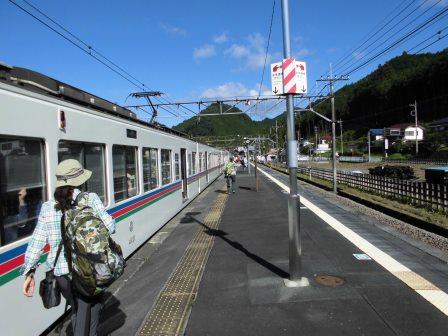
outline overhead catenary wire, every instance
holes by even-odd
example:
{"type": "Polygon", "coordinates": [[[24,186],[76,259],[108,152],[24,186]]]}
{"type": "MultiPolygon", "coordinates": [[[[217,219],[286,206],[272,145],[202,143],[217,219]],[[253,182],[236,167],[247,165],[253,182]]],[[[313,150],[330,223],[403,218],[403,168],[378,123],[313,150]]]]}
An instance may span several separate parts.
{"type": "MultiPolygon", "coordinates": [[[[423,44],[427,42],[435,37],[438,37],[438,40],[434,41],[434,43],[441,39],[441,33],[447,29],[448,29],[448,26],[445,26],[445,27],[439,30],[425,39],[420,42],[411,48],[406,51],[410,54],[413,50],[418,48],[423,44]]],[[[415,53],[417,53],[424,49],[425,49],[429,46],[426,46],[424,47],[415,53]]]]}
{"type": "Polygon", "coordinates": [[[261,96],[261,92],[264,79],[265,72],[268,55],[270,42],[272,30],[273,20],[275,11],[276,1],[277,0],[274,0],[273,3],[271,16],[270,21],[268,36],[266,48],[264,58],[264,64],[263,66],[261,79],[259,89],[258,96],[261,96]]]}
{"type": "MultiPolygon", "coordinates": [[[[342,57],[335,62],[334,63],[335,68],[342,62],[349,57],[352,57],[353,53],[363,46],[392,22],[405,10],[415,1],[411,0],[407,6],[386,23],[382,25],[379,29],[375,29],[385,21],[396,11],[404,4],[410,0],[403,0],[400,4],[393,9],[386,17],[373,28],[359,41],[354,45],[358,45],[350,49],[345,56],[342,57]]],[[[328,74],[328,69],[324,76],[328,74]]]]}
{"type": "MultiPolygon", "coordinates": [[[[93,47],[68,29],[45,13],[36,6],[26,0],[21,0],[35,11],[58,28],[57,29],[18,3],[14,0],[7,0],[12,4],[61,37],[83,52],[97,61],[129,83],[140,90],[147,91],[148,89],[147,85],[138,79],[129,72],[93,47]]],[[[170,110],[170,114],[175,115],[175,113],[170,110]]],[[[166,98],[162,97],[163,100],[169,102],[166,98]]]]}
{"type": "Polygon", "coordinates": [[[344,73],[348,75],[360,70],[360,69],[379,57],[379,56],[383,55],[395,47],[401,44],[409,39],[415,34],[422,30],[422,29],[441,16],[448,12],[448,7],[445,8],[438,12],[430,18],[425,21],[406,33],[406,34],[395,41],[370,58],[359,65],[355,66],[344,73]]]}
{"type": "MultiPolygon", "coordinates": [[[[397,22],[383,32],[372,41],[368,45],[361,49],[361,46],[354,51],[360,56],[359,58],[355,57],[350,58],[343,63],[337,67],[335,65],[335,70],[340,73],[344,71],[338,69],[345,69],[345,67],[349,67],[353,62],[357,62],[362,59],[368,55],[366,52],[369,48],[373,46],[384,37],[393,30],[397,27],[401,25],[405,20],[415,13],[430,0],[423,0],[418,6],[414,8],[397,22]]],[[[376,47],[371,51],[369,53],[373,52],[375,50],[402,30],[411,24],[412,24],[412,20],[411,22],[389,36],[376,47]]],[[[392,20],[389,21],[382,29],[386,28],[389,23],[392,23],[395,18],[398,18],[401,14],[405,14],[405,10],[408,10],[409,5],[413,4],[413,0],[412,2],[407,6],[392,20]]],[[[422,13],[416,18],[414,20],[419,18],[432,8],[436,3],[434,3],[432,7],[429,8],[423,13],[422,13]]],[[[364,45],[369,41],[376,36],[372,36],[372,37],[365,41],[364,45]]],[[[439,3],[442,0],[438,0],[439,3]]],[[[380,31],[376,32],[380,34],[380,31]]]]}
{"type": "Polygon", "coordinates": [[[440,42],[440,41],[448,36],[448,34],[443,34],[445,35],[440,35],[436,40],[426,45],[414,53],[417,54],[421,52],[431,46],[438,42],[440,42]]]}
{"type": "MultiPolygon", "coordinates": [[[[375,52],[375,51],[384,46],[385,43],[389,41],[395,36],[401,32],[406,28],[412,25],[414,22],[422,17],[442,0],[439,0],[432,5],[423,12],[406,24],[390,35],[384,40],[380,41],[380,39],[385,36],[385,34],[390,32],[391,30],[395,28],[402,22],[428,1],[429,0],[425,0],[427,1],[421,3],[420,6],[410,13],[402,20],[398,23],[391,27],[391,28],[381,35],[364,49],[360,51],[361,56],[358,58],[350,60],[339,67],[338,72],[342,73],[356,64],[361,62],[375,52]],[[375,47],[366,53],[366,51],[378,41],[381,42],[375,47]]],[[[441,17],[432,24],[434,24],[442,19],[444,17],[441,17]]],[[[427,25],[423,30],[430,28],[427,25]]]]}

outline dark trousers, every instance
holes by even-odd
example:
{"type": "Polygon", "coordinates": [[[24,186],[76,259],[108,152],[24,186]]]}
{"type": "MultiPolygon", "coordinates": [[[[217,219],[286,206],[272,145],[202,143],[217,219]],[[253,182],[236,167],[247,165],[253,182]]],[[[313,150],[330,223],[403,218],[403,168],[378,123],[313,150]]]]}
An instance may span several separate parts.
{"type": "Polygon", "coordinates": [[[62,294],[72,309],[72,314],[71,319],[73,330],[73,336],[97,336],[97,331],[99,323],[100,312],[102,307],[102,301],[100,298],[92,301],[84,299],[72,292],[70,280],[67,276],[60,276],[56,278],[62,294]]]}
{"type": "Polygon", "coordinates": [[[229,193],[232,189],[233,193],[235,190],[236,176],[234,175],[227,175],[226,179],[227,181],[227,189],[229,193]]]}

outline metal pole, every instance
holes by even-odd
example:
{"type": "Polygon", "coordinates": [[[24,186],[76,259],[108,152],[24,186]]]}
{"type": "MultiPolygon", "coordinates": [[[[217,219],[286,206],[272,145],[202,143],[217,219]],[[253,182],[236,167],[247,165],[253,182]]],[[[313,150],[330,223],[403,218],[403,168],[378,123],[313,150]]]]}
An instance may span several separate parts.
{"type": "Polygon", "coordinates": [[[247,158],[246,162],[247,161],[246,163],[248,168],[248,173],[250,176],[250,163],[249,148],[249,144],[247,144],[247,158]]]}
{"type": "Polygon", "coordinates": [[[343,128],[342,128],[343,126],[342,125],[343,121],[341,120],[339,120],[340,126],[340,133],[341,149],[341,155],[345,154],[344,153],[343,144],[343,128]]]}
{"type": "MultiPolygon", "coordinates": [[[[333,163],[332,161],[333,179],[333,191],[336,195],[337,193],[337,182],[336,161],[336,125],[335,106],[334,89],[333,84],[334,86],[334,81],[330,79],[330,93],[331,97],[332,117],[332,157],[333,163]]],[[[330,78],[333,79],[332,69],[332,65],[330,63],[330,78]]]]}
{"type": "MultiPolygon", "coordinates": [[[[289,239],[289,280],[295,282],[301,279],[301,251],[300,228],[300,217],[298,205],[300,201],[297,184],[297,142],[295,139],[295,126],[293,102],[293,96],[287,94],[286,98],[287,118],[288,163],[290,185],[290,190],[288,202],[289,239]]],[[[289,19],[289,5],[288,0],[282,0],[283,44],[284,58],[291,58],[290,42],[289,19]]]]}
{"type": "Polygon", "coordinates": [[[370,140],[370,129],[367,134],[368,142],[368,162],[372,161],[371,160],[371,155],[370,140]]]}
{"type": "Polygon", "coordinates": [[[259,141],[260,137],[258,137],[258,140],[257,145],[259,145],[255,147],[255,172],[254,170],[255,178],[256,190],[258,193],[259,189],[259,182],[257,169],[258,161],[258,156],[260,152],[260,143],[259,141]]]}
{"type": "Polygon", "coordinates": [[[276,121],[275,131],[276,133],[276,161],[278,164],[279,154],[279,149],[278,134],[278,130],[277,119],[276,121]]]}
{"type": "Polygon", "coordinates": [[[415,133],[416,151],[416,155],[418,155],[418,124],[417,107],[417,101],[415,100],[414,108],[415,118],[415,133]]]}

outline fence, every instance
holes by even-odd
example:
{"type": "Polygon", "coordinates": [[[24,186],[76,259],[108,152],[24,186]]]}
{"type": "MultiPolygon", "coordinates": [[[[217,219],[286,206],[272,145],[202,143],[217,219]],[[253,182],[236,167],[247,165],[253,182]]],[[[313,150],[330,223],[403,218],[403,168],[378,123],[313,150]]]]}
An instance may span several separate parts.
{"type": "Polygon", "coordinates": [[[340,156],[338,160],[340,161],[338,162],[351,162],[362,163],[368,161],[368,159],[364,157],[360,156],[340,156]]]}
{"type": "Polygon", "coordinates": [[[407,160],[403,159],[398,159],[382,158],[382,162],[389,163],[410,164],[439,165],[447,165],[448,167],[448,160],[427,159],[411,159],[407,160]]]}
{"type": "MultiPolygon", "coordinates": [[[[380,195],[384,197],[396,199],[402,202],[416,205],[422,207],[443,211],[448,213],[448,186],[440,184],[433,184],[425,182],[417,182],[394,179],[366,174],[358,174],[347,172],[343,172],[337,171],[337,181],[342,184],[362,190],[380,195]]],[[[331,170],[316,168],[309,168],[299,167],[298,172],[309,176],[332,181],[333,175],[331,170]]]]}

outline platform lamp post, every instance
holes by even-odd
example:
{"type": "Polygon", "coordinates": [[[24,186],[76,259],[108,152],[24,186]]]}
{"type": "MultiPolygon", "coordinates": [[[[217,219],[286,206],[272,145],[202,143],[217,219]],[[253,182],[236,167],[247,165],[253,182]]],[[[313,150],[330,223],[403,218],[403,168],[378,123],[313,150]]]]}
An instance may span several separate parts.
{"type": "MultiPolygon", "coordinates": [[[[293,95],[286,93],[287,125],[287,140],[288,166],[290,187],[290,191],[288,201],[289,242],[289,279],[285,279],[285,286],[292,287],[307,286],[309,283],[307,278],[302,277],[301,257],[302,251],[300,232],[300,217],[299,210],[300,198],[298,194],[297,177],[297,140],[295,140],[295,123],[293,103],[293,95]]],[[[283,47],[284,59],[291,59],[289,20],[289,4],[288,0],[282,0],[282,16],[283,38],[283,47]]]]}

